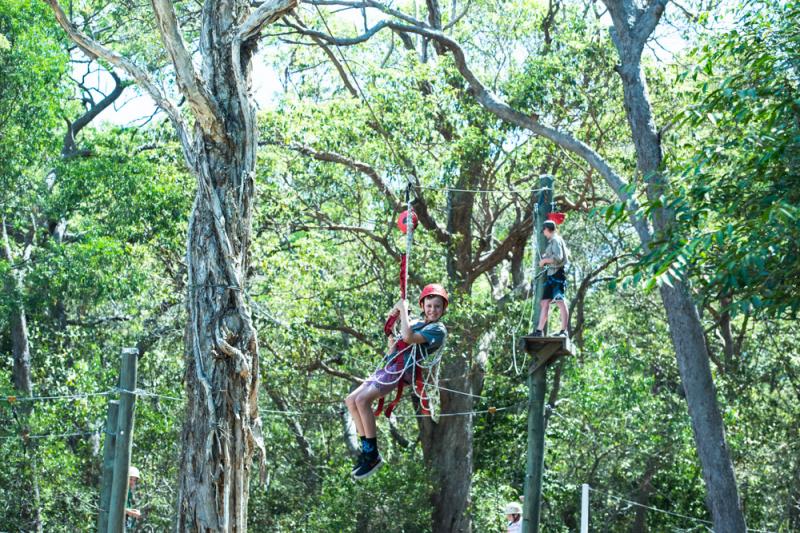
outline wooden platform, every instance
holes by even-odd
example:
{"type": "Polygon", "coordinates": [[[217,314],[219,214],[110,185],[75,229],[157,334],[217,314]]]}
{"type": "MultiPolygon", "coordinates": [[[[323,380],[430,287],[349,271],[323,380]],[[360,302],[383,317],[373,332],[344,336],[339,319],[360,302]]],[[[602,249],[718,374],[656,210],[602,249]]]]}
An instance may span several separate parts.
{"type": "Polygon", "coordinates": [[[564,355],[574,355],[574,346],[568,338],[562,337],[541,337],[525,336],[523,339],[526,351],[533,356],[533,361],[529,368],[529,373],[532,373],[541,367],[552,363],[564,355]]]}

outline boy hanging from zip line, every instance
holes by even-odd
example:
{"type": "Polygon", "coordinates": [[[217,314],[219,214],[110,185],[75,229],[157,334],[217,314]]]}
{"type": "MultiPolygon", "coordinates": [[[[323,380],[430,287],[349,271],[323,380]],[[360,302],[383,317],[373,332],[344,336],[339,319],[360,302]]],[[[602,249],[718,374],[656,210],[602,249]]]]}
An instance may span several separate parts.
{"type": "Polygon", "coordinates": [[[375,473],[384,463],[378,450],[377,439],[376,416],[382,408],[383,398],[393,390],[398,388],[398,395],[387,409],[386,416],[390,416],[391,411],[399,400],[405,385],[417,386],[424,413],[427,401],[423,390],[424,384],[420,376],[421,370],[418,365],[443,346],[446,340],[447,330],[440,320],[449,303],[448,293],[440,284],[428,284],[422,291],[419,298],[419,304],[422,309],[422,319],[411,320],[409,316],[408,301],[404,299],[399,300],[389,313],[390,321],[400,319],[400,334],[395,336],[387,331],[388,353],[384,360],[385,365],[372,374],[357,388],[346,397],[345,403],[354,422],[361,442],[361,453],[351,475],[355,480],[363,480],[375,473]],[[377,413],[373,412],[372,405],[376,400],[380,401],[377,413]]]}
{"type": "Polygon", "coordinates": [[[554,336],[559,337],[568,337],[569,313],[565,297],[567,282],[565,274],[565,267],[568,262],[569,252],[564,240],[558,233],[556,223],[551,220],[546,220],[542,227],[542,232],[548,241],[546,248],[539,262],[539,267],[546,267],[546,277],[540,303],[541,309],[538,326],[531,336],[538,337],[544,336],[544,330],[547,324],[551,302],[555,302],[560,312],[561,330],[554,336]]]}

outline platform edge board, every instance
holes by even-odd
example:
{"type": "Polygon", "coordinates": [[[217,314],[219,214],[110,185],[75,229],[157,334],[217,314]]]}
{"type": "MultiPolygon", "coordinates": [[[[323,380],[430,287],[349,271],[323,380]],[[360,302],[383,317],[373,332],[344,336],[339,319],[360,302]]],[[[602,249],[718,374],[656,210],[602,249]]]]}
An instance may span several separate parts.
{"type": "Polygon", "coordinates": [[[574,355],[574,346],[568,338],[564,337],[542,337],[524,336],[525,350],[535,356],[539,350],[536,348],[542,348],[554,345],[559,345],[554,354],[555,355],[574,355]]]}

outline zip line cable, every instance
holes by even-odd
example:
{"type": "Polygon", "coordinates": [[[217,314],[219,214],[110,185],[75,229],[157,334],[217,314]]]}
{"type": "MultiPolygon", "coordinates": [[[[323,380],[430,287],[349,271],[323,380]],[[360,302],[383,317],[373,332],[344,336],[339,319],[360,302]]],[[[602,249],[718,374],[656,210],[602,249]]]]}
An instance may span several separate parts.
{"type": "Polygon", "coordinates": [[[67,433],[53,434],[20,435],[6,435],[0,436],[0,439],[5,440],[16,439],[20,439],[24,440],[29,439],[61,438],[80,436],[96,435],[100,431],[99,429],[94,431],[88,431],[67,433]]]}
{"type": "MultiPolygon", "coordinates": [[[[302,411],[284,410],[268,409],[259,407],[259,413],[264,413],[268,415],[283,416],[312,416],[329,417],[333,414],[329,412],[311,411],[302,411]]],[[[482,414],[494,414],[516,408],[524,402],[517,403],[501,407],[491,407],[481,410],[474,410],[461,412],[447,413],[437,413],[437,417],[454,416],[462,416],[482,414]]],[[[393,412],[392,417],[403,418],[428,418],[430,415],[410,414],[394,414],[393,412]]]]}
{"type": "Polygon", "coordinates": [[[601,491],[589,486],[589,490],[591,491],[630,505],[658,512],[680,518],[706,524],[713,525],[713,522],[706,520],[661,509],[635,502],[605,491],[601,491]]]}
{"type": "Polygon", "coordinates": [[[8,395],[0,396],[0,400],[8,403],[23,402],[29,402],[53,400],[61,399],[70,400],[84,399],[89,397],[100,396],[104,396],[109,394],[113,391],[109,390],[109,391],[98,392],[80,393],[69,395],[36,396],[20,397],[13,395],[8,395]]]}
{"type": "Polygon", "coordinates": [[[109,390],[100,392],[85,392],[68,395],[37,396],[23,397],[19,397],[11,395],[0,396],[0,401],[6,402],[10,404],[18,402],[51,401],[49,400],[75,400],[84,399],[89,397],[106,396],[119,392],[132,393],[144,397],[156,397],[176,401],[182,401],[182,398],[160,394],[138,388],[133,391],[116,387],[109,390]]]}
{"type": "Polygon", "coordinates": [[[501,189],[474,189],[458,188],[446,186],[426,186],[420,185],[414,187],[420,189],[435,190],[470,193],[477,194],[530,194],[550,190],[552,189],[548,187],[525,189],[509,189],[505,190],[501,189]]]}
{"type": "MultiPolygon", "coordinates": [[[[643,508],[652,511],[699,523],[711,525],[713,526],[713,522],[708,520],[698,518],[646,505],[633,501],[611,493],[599,490],[589,486],[589,491],[605,496],[632,506],[643,508]]],[[[747,532],[762,533],[773,533],[773,531],[747,528],[747,532]]]]}
{"type": "MultiPolygon", "coordinates": [[[[358,93],[375,121],[379,126],[380,132],[384,139],[387,146],[397,162],[406,165],[408,164],[404,158],[396,151],[391,138],[388,134],[383,124],[372,107],[358,80],[341,48],[336,40],[330,27],[318,4],[314,3],[314,7],[318,14],[333,42],[334,46],[339,54],[343,64],[352,78],[358,93]]],[[[471,189],[446,187],[424,186],[420,184],[413,184],[412,179],[407,179],[408,183],[413,187],[419,189],[442,190],[480,194],[527,194],[550,190],[550,188],[518,189],[500,190],[502,189],[471,189]]]]}
{"type": "MultiPolygon", "coordinates": [[[[379,130],[385,141],[387,146],[397,162],[403,165],[408,163],[396,152],[392,142],[382,122],[374,111],[361,86],[338,43],[333,37],[333,33],[319,6],[315,2],[314,6],[328,33],[333,40],[333,43],[341,59],[343,64],[352,78],[357,90],[379,128],[379,130]]],[[[409,177],[406,181],[412,186],[414,185],[409,177]]]]}

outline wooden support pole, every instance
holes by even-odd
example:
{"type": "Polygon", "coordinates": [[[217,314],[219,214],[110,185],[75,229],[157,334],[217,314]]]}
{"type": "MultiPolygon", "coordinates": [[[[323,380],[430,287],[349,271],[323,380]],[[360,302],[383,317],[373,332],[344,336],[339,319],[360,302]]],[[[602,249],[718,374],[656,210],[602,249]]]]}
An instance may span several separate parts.
{"type": "Polygon", "coordinates": [[[122,533],[125,529],[125,511],[128,494],[128,472],[130,463],[136,394],[137,368],[138,352],[137,348],[124,348],[121,353],[120,394],[116,435],[114,465],[114,469],[109,510],[108,533],[122,533]]]}
{"type": "Polygon", "coordinates": [[[582,486],[581,511],[581,533],[589,533],[589,485],[584,483],[582,486]]]}
{"type": "MultiPolygon", "coordinates": [[[[541,365],[528,376],[529,397],[528,408],[528,448],[526,456],[526,470],[524,492],[522,532],[527,533],[539,533],[539,527],[542,493],[542,481],[544,465],[545,421],[544,416],[546,384],[546,365],[541,365]]],[[[551,210],[554,180],[552,176],[540,176],[539,185],[540,191],[534,214],[534,231],[540,233],[543,224],[551,210]]],[[[544,275],[537,280],[534,298],[534,328],[538,323],[541,311],[539,304],[544,286],[544,275]]],[[[545,237],[538,238],[539,249],[534,253],[543,254],[547,244],[545,237]]]]}
{"type": "Polygon", "coordinates": [[[101,477],[100,498],[97,533],[106,533],[108,529],[108,511],[110,502],[111,488],[113,477],[116,434],[119,401],[111,400],[108,403],[104,445],[101,477]]]}

